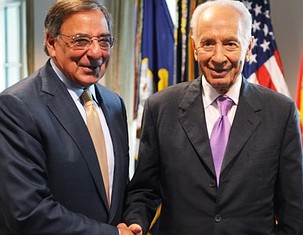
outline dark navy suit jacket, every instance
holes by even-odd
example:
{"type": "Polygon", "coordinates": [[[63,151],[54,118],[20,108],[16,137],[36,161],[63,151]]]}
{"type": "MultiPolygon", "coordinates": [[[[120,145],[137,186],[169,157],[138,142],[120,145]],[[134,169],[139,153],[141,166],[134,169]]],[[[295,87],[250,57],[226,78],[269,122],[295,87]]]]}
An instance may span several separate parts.
{"type": "Polygon", "coordinates": [[[32,75],[4,91],[0,96],[0,210],[1,214],[0,227],[0,235],[17,234],[82,235],[86,234],[93,235],[117,235],[118,231],[115,226],[119,223],[121,219],[125,189],[128,179],[129,152],[126,114],[123,102],[119,96],[99,84],[96,84],[96,95],[105,115],[113,142],[115,164],[111,208],[107,207],[105,191],[97,158],[88,130],[73,100],[64,85],[48,63],[32,75]]]}
{"type": "Polygon", "coordinates": [[[299,127],[298,114],[294,102],[282,95],[260,86],[249,83],[243,79],[238,106],[232,126],[220,176],[220,187],[216,188],[215,172],[206,124],[201,89],[201,77],[191,82],[182,83],[159,92],[148,99],[145,104],[142,133],[139,151],[139,160],[136,172],[130,184],[124,221],[128,223],[140,223],[147,232],[156,206],[155,199],[162,198],[162,206],[159,221],[159,235],[189,234],[194,235],[267,235],[271,234],[282,235],[303,235],[303,178],[301,140],[299,127]],[[280,224],[275,225],[275,215],[280,224]]]}

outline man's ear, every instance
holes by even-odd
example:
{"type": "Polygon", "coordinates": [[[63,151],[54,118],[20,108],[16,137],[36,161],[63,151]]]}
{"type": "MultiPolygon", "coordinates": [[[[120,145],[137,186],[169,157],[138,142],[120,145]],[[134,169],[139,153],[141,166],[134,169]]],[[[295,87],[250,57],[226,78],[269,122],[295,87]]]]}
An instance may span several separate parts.
{"type": "Polygon", "coordinates": [[[191,44],[194,51],[194,57],[197,62],[197,48],[196,50],[195,42],[193,36],[191,36],[191,44]]]}
{"type": "Polygon", "coordinates": [[[54,56],[55,56],[55,45],[56,39],[48,33],[46,33],[45,36],[45,46],[48,52],[51,57],[54,56]]]}
{"type": "Polygon", "coordinates": [[[248,47],[248,48],[245,55],[245,60],[247,63],[250,59],[251,54],[254,43],[254,37],[251,37],[248,47]]]}

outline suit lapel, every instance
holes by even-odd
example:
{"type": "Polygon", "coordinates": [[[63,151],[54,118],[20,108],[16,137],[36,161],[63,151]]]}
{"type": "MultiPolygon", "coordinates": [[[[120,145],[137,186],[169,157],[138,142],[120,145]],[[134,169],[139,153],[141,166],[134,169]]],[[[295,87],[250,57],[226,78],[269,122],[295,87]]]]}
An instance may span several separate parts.
{"type": "Polygon", "coordinates": [[[223,172],[226,167],[230,164],[248,140],[251,135],[261,122],[261,119],[255,114],[261,110],[261,105],[251,89],[251,85],[244,79],[243,79],[239,103],[235,116],[231,130],[227,147],[222,165],[221,172],[223,172]]]}
{"type": "Polygon", "coordinates": [[[48,64],[45,71],[46,74],[42,76],[42,92],[44,92],[44,97],[46,104],[50,110],[78,147],[83,156],[92,175],[94,181],[102,198],[105,207],[108,208],[105,190],[102,182],[103,182],[102,176],[99,167],[97,158],[96,153],[87,128],[82,118],[80,113],[65,86],[60,80],[51,68],[52,67],[48,64]]]}
{"type": "MultiPolygon", "coordinates": [[[[179,106],[180,113],[179,114],[179,121],[189,139],[202,160],[215,176],[215,173],[212,156],[206,124],[201,92],[201,78],[198,78],[190,85],[179,106]]],[[[251,89],[251,84],[243,78],[241,93],[237,110],[232,127],[222,166],[221,172],[223,172],[240,151],[262,120],[255,114],[261,110],[261,105],[251,89]]]]}
{"type": "Polygon", "coordinates": [[[188,138],[198,154],[201,159],[214,175],[215,173],[211,151],[210,147],[208,134],[206,125],[205,116],[202,99],[201,84],[201,78],[198,78],[192,82],[189,87],[180,103],[179,108],[179,121],[185,132],[188,138]]]}

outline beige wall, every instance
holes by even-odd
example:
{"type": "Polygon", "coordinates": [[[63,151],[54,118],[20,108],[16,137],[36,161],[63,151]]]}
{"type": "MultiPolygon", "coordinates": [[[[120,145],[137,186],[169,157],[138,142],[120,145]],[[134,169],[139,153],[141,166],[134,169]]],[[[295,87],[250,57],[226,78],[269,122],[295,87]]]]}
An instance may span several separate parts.
{"type": "Polygon", "coordinates": [[[303,47],[303,13],[302,15],[303,7],[303,0],[270,0],[271,10],[271,16],[273,27],[274,32],[276,39],[277,45],[280,52],[281,57],[286,81],[292,96],[295,100],[298,75],[299,66],[299,62],[301,54],[303,47]]]}
{"type": "Polygon", "coordinates": [[[44,31],[44,19],[48,9],[55,0],[42,0],[44,1],[38,0],[34,0],[34,29],[34,42],[35,47],[34,54],[34,64],[35,70],[44,65],[46,61],[48,58],[44,52],[43,49],[44,31]]]}

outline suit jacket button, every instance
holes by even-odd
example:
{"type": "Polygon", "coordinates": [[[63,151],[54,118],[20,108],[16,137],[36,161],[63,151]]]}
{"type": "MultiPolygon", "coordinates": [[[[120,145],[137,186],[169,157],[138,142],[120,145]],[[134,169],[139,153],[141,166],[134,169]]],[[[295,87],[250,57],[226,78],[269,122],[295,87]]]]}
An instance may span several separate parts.
{"type": "Polygon", "coordinates": [[[217,223],[221,221],[222,218],[220,214],[217,214],[215,217],[215,222],[217,222],[217,223]]]}
{"type": "Polygon", "coordinates": [[[212,179],[209,181],[209,186],[212,188],[216,187],[216,181],[212,179]]]}

